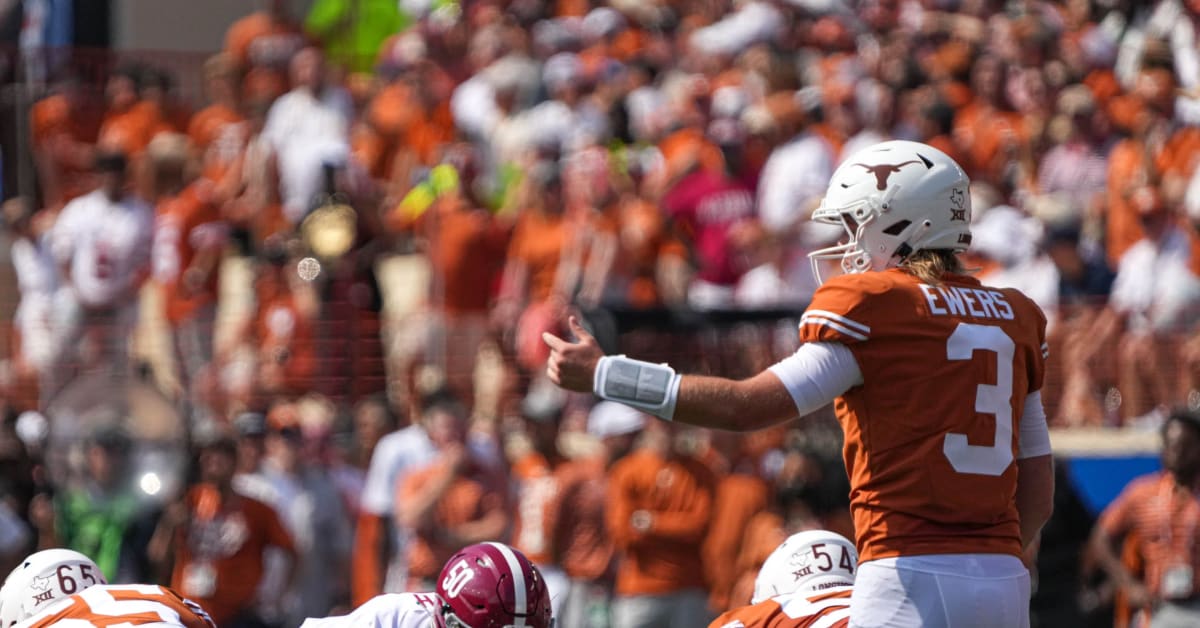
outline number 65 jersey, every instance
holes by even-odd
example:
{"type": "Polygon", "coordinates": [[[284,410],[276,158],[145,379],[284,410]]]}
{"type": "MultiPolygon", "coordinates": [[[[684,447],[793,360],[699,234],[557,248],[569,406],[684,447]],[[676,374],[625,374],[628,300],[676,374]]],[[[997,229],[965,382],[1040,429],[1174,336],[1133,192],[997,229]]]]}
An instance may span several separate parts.
{"type": "Polygon", "coordinates": [[[56,602],[29,618],[16,624],[14,628],[110,628],[140,626],[159,628],[215,628],[215,624],[198,604],[180,596],[171,589],[156,585],[116,585],[98,584],[56,602]]]}
{"type": "Polygon", "coordinates": [[[1038,307],[1018,290],[989,288],[969,276],[947,275],[940,285],[927,285],[901,269],[831,277],[818,291],[799,322],[802,342],[838,342],[849,348],[859,365],[863,382],[835,399],[835,410],[845,435],[843,456],[851,484],[851,504],[861,561],[901,555],[977,553],[1021,554],[1020,532],[1015,501],[1019,425],[1027,395],[1041,389],[1044,376],[1046,319],[1038,307]]]}

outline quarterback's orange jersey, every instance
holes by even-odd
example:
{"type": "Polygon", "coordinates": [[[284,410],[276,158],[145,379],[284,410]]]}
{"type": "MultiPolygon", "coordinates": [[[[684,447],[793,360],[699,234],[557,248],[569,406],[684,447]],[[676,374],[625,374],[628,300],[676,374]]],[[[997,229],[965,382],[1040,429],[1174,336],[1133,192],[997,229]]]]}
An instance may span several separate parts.
{"type": "Polygon", "coordinates": [[[988,288],[969,276],[947,275],[940,285],[926,285],[900,268],[887,271],[838,276],[824,282],[800,320],[800,337],[803,342],[842,342],[856,357],[864,383],[849,390],[835,401],[835,410],[845,433],[844,460],[851,482],[851,503],[861,561],[901,555],[972,553],[1021,554],[1020,532],[1015,501],[1019,423],[1027,395],[1042,388],[1046,352],[1044,315],[1033,302],[1017,290],[988,288]]]}
{"type": "Polygon", "coordinates": [[[850,614],[849,610],[852,586],[841,586],[817,593],[797,592],[768,599],[756,604],[742,607],[724,613],[710,624],[708,628],[846,628],[849,624],[850,614]]]}
{"type": "Polygon", "coordinates": [[[215,628],[215,624],[198,604],[180,596],[171,589],[155,585],[95,585],[56,603],[43,611],[19,624],[20,628],[47,628],[58,625],[101,628],[147,625],[162,626],[176,626],[180,628],[215,628]]]}

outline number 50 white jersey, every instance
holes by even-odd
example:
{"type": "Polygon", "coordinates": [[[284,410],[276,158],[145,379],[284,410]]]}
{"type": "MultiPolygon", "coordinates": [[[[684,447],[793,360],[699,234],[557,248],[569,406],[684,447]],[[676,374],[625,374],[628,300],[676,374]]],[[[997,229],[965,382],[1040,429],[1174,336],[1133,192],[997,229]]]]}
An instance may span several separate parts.
{"type": "Polygon", "coordinates": [[[441,598],[435,593],[403,593],[379,595],[373,598],[348,615],[323,618],[308,618],[300,628],[434,628],[438,624],[434,621],[443,604],[441,598]]]}

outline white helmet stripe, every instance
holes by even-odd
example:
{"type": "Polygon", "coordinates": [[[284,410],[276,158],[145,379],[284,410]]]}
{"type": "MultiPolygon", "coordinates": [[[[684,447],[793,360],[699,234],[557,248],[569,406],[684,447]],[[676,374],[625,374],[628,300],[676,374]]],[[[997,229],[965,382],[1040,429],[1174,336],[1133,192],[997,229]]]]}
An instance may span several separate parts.
{"type": "Polygon", "coordinates": [[[492,546],[499,551],[504,558],[513,576],[514,594],[514,609],[515,617],[513,626],[526,626],[525,616],[528,612],[528,603],[526,597],[526,590],[525,575],[521,564],[516,555],[509,546],[500,543],[488,542],[487,544],[492,546]]]}

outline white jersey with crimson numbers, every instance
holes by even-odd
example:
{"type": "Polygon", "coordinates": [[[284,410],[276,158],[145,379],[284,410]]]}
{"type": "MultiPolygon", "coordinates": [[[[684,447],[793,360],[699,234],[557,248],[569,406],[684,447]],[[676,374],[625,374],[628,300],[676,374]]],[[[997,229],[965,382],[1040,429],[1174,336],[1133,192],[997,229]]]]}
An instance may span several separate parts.
{"type": "Polygon", "coordinates": [[[200,605],[179,595],[169,588],[156,585],[117,585],[99,584],[87,588],[80,592],[58,601],[18,624],[13,628],[123,628],[132,626],[166,628],[215,628],[215,624],[200,605]]]}
{"type": "Polygon", "coordinates": [[[433,628],[438,625],[435,620],[443,605],[441,598],[435,593],[402,593],[380,595],[373,598],[348,615],[323,618],[308,618],[300,628],[433,628]]]}
{"type": "Polygon", "coordinates": [[[149,205],[132,195],[114,203],[101,189],[73,200],[64,207],[50,232],[51,251],[58,262],[70,267],[70,282],[80,302],[88,307],[100,307],[117,305],[130,294],[135,282],[149,269],[153,234],[154,214],[149,205]]]}

